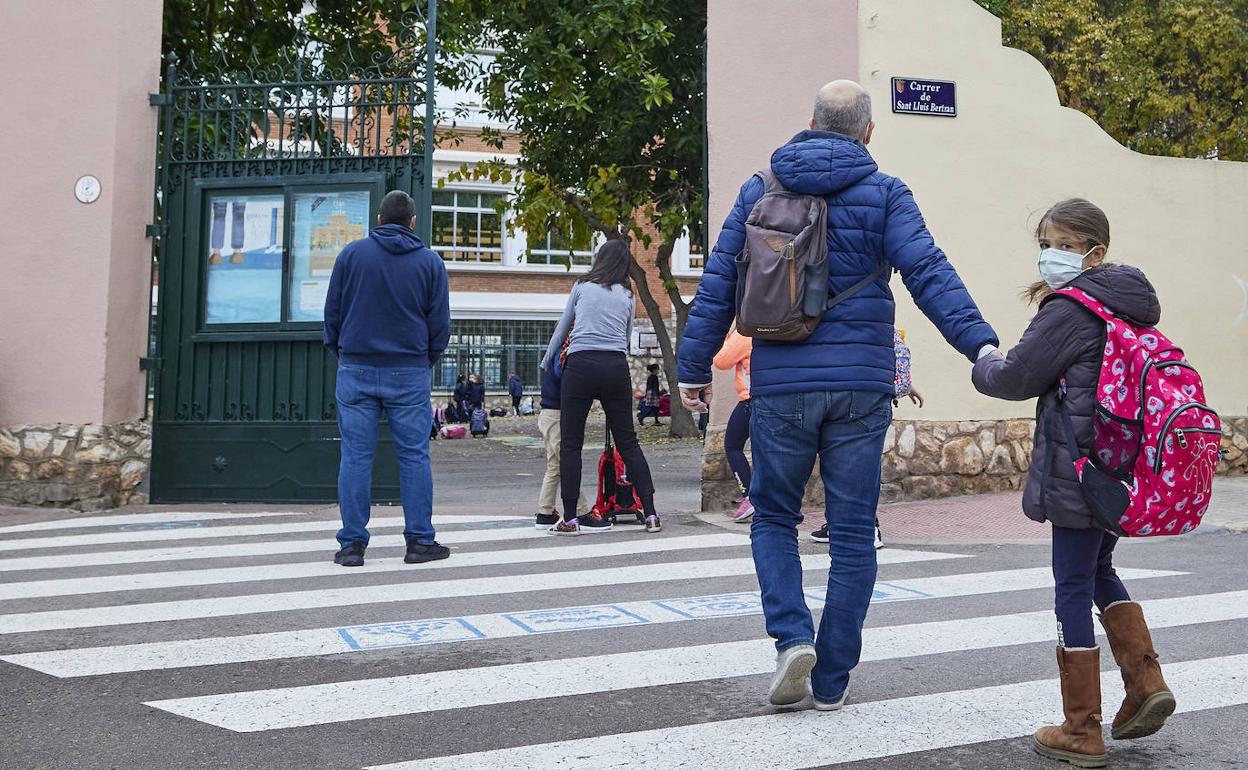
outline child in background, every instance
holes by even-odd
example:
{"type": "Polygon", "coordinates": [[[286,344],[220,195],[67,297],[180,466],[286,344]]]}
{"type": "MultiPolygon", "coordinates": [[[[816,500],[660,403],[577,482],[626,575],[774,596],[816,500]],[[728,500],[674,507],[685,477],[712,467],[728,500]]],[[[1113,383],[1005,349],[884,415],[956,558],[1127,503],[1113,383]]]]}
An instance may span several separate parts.
{"type": "MultiPolygon", "coordinates": [[[[895,362],[894,405],[901,397],[907,397],[920,408],[925,404],[920,392],[914,387],[911,375],[911,352],[906,342],[904,329],[896,327],[894,338],[895,362]]],[[[811,538],[817,542],[824,543],[830,542],[827,524],[811,534],[811,538]]],[[[875,548],[879,550],[885,547],[877,515],[875,526],[875,548]]]]}
{"type": "MultiPolygon", "coordinates": [[[[561,439],[560,416],[561,381],[566,360],[567,340],[565,340],[562,351],[550,367],[542,372],[540,411],[538,418],[538,425],[546,455],[546,465],[535,523],[537,530],[548,530],[561,520],[560,512],[555,508],[559,494],[561,479],[560,452],[561,439]]],[[[577,509],[578,517],[589,512],[589,505],[584,495],[580,492],[577,509]]]]}
{"type": "Polygon", "coordinates": [[[752,339],[740,334],[733,328],[713,362],[717,369],[735,371],[735,384],[738,400],[728,421],[724,439],[724,448],[728,463],[737,482],[740,494],[734,503],[737,507],[733,515],[733,522],[745,522],[753,516],[754,508],[747,497],[751,479],[751,468],[743,450],[750,435],[751,404],[750,389],[750,358],[752,350],[752,339]]]}

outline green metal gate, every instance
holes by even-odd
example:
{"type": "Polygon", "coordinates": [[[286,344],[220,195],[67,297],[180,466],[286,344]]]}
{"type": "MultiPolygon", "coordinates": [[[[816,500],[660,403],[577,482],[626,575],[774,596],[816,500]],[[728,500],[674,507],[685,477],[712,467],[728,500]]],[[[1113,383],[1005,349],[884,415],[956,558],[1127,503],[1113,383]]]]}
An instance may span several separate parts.
{"type": "MultiPolygon", "coordinates": [[[[436,0],[429,0],[427,25],[415,17],[396,35],[394,56],[327,67],[312,48],[274,65],[204,77],[204,67],[168,67],[163,93],[152,98],[162,109],[159,170],[158,295],[154,359],[152,495],[153,501],[334,501],[339,450],[334,397],[336,359],[322,347],[322,309],[334,258],[346,242],[366,235],[374,224],[381,197],[390,189],[406,190],[416,199],[422,238],[428,241],[434,115],[432,66],[436,0]],[[431,30],[423,52],[420,46],[424,28],[431,30]]],[[[376,462],[374,494],[376,500],[398,499],[397,469],[392,442],[384,431],[376,462]]]]}

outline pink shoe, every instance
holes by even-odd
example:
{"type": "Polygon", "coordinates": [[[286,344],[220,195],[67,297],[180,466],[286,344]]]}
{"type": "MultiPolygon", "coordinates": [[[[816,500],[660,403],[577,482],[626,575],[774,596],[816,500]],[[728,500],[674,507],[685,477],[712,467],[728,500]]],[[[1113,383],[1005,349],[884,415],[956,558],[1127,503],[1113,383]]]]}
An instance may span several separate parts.
{"type": "Polygon", "coordinates": [[[739,506],[732,518],[734,522],[739,523],[743,522],[751,518],[754,512],[754,507],[747,497],[741,499],[739,506]]]}

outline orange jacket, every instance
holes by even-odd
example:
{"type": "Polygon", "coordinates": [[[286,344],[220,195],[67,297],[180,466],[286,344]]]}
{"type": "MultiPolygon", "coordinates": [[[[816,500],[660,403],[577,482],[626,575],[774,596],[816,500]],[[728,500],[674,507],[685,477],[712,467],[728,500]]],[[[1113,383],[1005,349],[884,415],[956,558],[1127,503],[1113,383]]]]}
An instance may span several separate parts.
{"type": "Polygon", "coordinates": [[[729,334],[719,352],[714,358],[714,366],[719,369],[727,371],[735,368],[735,384],[739,401],[750,400],[750,358],[752,350],[752,339],[744,336],[734,330],[729,334]]]}

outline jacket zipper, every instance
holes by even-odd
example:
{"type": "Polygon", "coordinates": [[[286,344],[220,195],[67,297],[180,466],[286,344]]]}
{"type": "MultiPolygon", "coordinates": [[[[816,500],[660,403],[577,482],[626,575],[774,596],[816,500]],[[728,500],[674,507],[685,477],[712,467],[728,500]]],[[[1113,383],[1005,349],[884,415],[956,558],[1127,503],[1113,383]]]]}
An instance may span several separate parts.
{"type": "MultiPolygon", "coordinates": [[[[1189,403],[1175,410],[1166,421],[1158,438],[1157,453],[1154,463],[1154,473],[1160,474],[1164,455],[1165,439],[1168,434],[1175,419],[1182,413],[1190,409],[1199,408],[1218,417],[1217,412],[1206,405],[1199,403],[1189,403]]],[[[1221,435],[1221,431],[1204,428],[1182,428],[1177,430],[1181,447],[1187,448],[1186,433],[1205,433],[1221,435]]]]}

